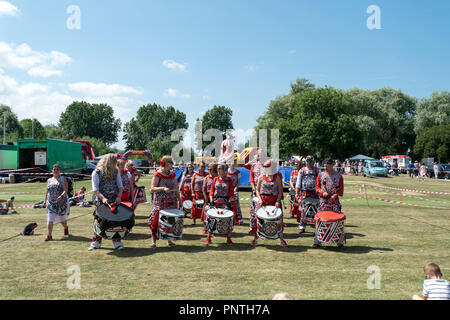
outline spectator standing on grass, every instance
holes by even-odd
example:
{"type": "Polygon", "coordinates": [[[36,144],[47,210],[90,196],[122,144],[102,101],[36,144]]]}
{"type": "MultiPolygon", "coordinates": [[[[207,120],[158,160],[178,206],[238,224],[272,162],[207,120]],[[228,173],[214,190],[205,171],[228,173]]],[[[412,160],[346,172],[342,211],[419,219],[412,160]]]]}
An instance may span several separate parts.
{"type": "Polygon", "coordinates": [[[413,165],[412,161],[409,161],[407,168],[408,168],[408,175],[411,177],[409,178],[413,178],[414,163],[413,165]]]}
{"type": "Polygon", "coordinates": [[[414,164],[414,174],[416,178],[417,180],[419,176],[419,162],[416,160],[414,164]]]}
{"type": "Polygon", "coordinates": [[[423,285],[422,296],[414,295],[412,297],[413,300],[450,300],[450,283],[446,280],[442,279],[442,274],[438,265],[434,263],[429,263],[424,267],[425,279],[423,285]]]}
{"type": "Polygon", "coordinates": [[[422,163],[422,164],[419,171],[422,181],[425,181],[427,170],[427,169],[424,163],[422,163]]]}
{"type": "Polygon", "coordinates": [[[128,160],[126,163],[125,167],[132,176],[133,184],[135,188],[136,186],[136,182],[138,182],[141,176],[141,174],[134,166],[134,164],[132,160],[128,160]],[[137,175],[137,179],[136,177],[137,175]]]}
{"type": "Polygon", "coordinates": [[[68,184],[66,178],[61,175],[61,171],[59,165],[55,164],[52,168],[53,177],[52,177],[47,180],[47,186],[44,203],[47,210],[47,224],[48,234],[45,241],[49,241],[53,240],[52,237],[53,226],[54,222],[63,224],[64,230],[64,235],[68,237],[69,233],[67,222],[68,217],[70,213],[70,208],[68,194],[68,184]]]}
{"type": "Polygon", "coordinates": [[[439,167],[437,162],[435,162],[433,164],[433,168],[436,181],[438,179],[439,167]]]}

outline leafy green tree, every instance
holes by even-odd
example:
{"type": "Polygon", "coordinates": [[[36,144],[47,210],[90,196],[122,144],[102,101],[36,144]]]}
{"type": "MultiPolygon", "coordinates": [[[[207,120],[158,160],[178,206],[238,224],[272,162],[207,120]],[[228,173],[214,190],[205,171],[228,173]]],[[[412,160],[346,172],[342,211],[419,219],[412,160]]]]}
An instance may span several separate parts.
{"type": "Polygon", "coordinates": [[[415,121],[414,129],[416,134],[421,134],[424,130],[433,126],[450,124],[450,92],[445,90],[441,92],[433,92],[430,98],[420,100],[417,105],[417,113],[415,121]]]}
{"type": "Polygon", "coordinates": [[[115,118],[113,108],[105,104],[90,104],[86,102],[74,102],[66,108],[66,111],[61,114],[59,124],[64,135],[68,138],[73,139],[74,137],[87,136],[100,139],[107,145],[110,145],[118,141],[118,134],[121,128],[121,120],[115,118]]]}
{"type": "MultiPolygon", "coordinates": [[[[227,130],[234,129],[232,121],[232,116],[233,112],[230,108],[223,106],[218,106],[214,105],[213,108],[206,111],[201,120],[202,122],[202,134],[204,134],[207,130],[211,129],[215,129],[219,130],[222,134],[222,139],[225,139],[227,130]]],[[[213,143],[213,141],[202,141],[202,149],[204,150],[209,144],[213,143]]]]}
{"type": "Polygon", "coordinates": [[[350,100],[353,107],[351,112],[355,117],[357,123],[362,133],[362,143],[360,152],[372,157],[379,158],[384,155],[395,154],[406,154],[408,149],[412,149],[415,139],[414,127],[416,99],[405,94],[399,90],[395,90],[391,88],[383,88],[378,90],[372,90],[352,89],[346,92],[346,95],[350,100]]]}
{"type": "Polygon", "coordinates": [[[434,126],[430,128],[424,130],[417,138],[415,143],[414,150],[416,154],[421,156],[421,158],[426,158],[430,157],[439,158],[440,162],[446,162],[450,161],[450,124],[444,125],[434,126]]]}
{"type": "Polygon", "coordinates": [[[1,143],[3,143],[4,123],[5,121],[5,143],[14,142],[23,137],[23,129],[19,123],[17,115],[13,112],[9,106],[4,105],[0,105],[0,135],[2,136],[1,143]]]}
{"type": "Polygon", "coordinates": [[[20,124],[23,130],[23,137],[26,139],[30,139],[34,137],[36,139],[44,139],[47,137],[47,133],[44,127],[37,119],[31,119],[27,118],[20,121],[20,124]],[[34,135],[33,133],[34,130],[34,135]]]}
{"type": "Polygon", "coordinates": [[[290,119],[279,122],[276,127],[280,130],[280,154],[283,158],[293,154],[314,154],[320,158],[329,157],[343,159],[357,152],[360,148],[362,134],[354,118],[350,113],[352,107],[351,102],[347,99],[342,91],[332,88],[318,88],[313,90],[309,90],[296,98],[295,105],[290,119]]]}
{"type": "Polygon", "coordinates": [[[268,108],[264,114],[257,119],[257,125],[254,130],[263,129],[273,129],[280,122],[284,120],[288,120],[292,115],[293,109],[295,106],[295,100],[304,93],[315,89],[315,85],[310,83],[308,79],[302,78],[298,78],[295,83],[291,83],[291,89],[289,94],[277,97],[276,99],[271,101],[268,108]]]}
{"type": "Polygon", "coordinates": [[[126,142],[126,146],[127,150],[143,150],[147,149],[151,152],[155,159],[159,159],[157,154],[170,154],[169,147],[178,143],[170,141],[172,132],[177,129],[187,129],[188,125],[185,114],[171,106],[166,108],[156,104],[148,104],[139,108],[136,118],[133,118],[124,125],[124,138],[126,142]]]}
{"type": "Polygon", "coordinates": [[[50,139],[57,139],[64,140],[69,139],[69,138],[65,136],[62,129],[57,125],[53,124],[49,124],[49,125],[44,126],[44,128],[46,132],[46,137],[50,139]]]}

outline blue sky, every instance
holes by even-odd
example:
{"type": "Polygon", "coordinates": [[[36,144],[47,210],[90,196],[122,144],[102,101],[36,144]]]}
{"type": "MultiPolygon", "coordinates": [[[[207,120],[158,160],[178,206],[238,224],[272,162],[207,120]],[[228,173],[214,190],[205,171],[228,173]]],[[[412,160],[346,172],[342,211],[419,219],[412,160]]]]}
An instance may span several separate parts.
{"type": "Polygon", "coordinates": [[[251,129],[256,123],[257,117],[263,114],[271,100],[288,92],[290,83],[303,76],[318,86],[326,85],[344,89],[355,87],[373,89],[389,86],[419,98],[428,96],[434,91],[448,90],[450,82],[450,1],[382,1],[374,0],[322,1],[214,0],[170,1],[105,1],[63,0],[15,1],[0,1],[0,102],[10,105],[20,118],[35,117],[45,124],[57,122],[60,114],[73,99],[82,99],[92,102],[105,102],[114,107],[116,113],[124,122],[135,116],[137,109],[144,104],[153,103],[174,107],[186,113],[191,129],[195,119],[214,105],[223,105],[232,108],[234,128],[251,129]],[[366,11],[370,5],[378,5],[381,11],[381,30],[368,30],[366,22],[370,15],[366,11]],[[66,11],[71,4],[80,8],[81,26],[79,30],[68,30],[66,23],[70,15],[66,11]]]}

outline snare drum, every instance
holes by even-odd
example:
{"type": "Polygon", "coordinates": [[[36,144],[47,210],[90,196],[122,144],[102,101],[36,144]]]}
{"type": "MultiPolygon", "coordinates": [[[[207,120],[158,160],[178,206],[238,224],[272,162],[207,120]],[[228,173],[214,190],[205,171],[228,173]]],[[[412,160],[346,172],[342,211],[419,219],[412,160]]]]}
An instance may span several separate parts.
{"type": "Polygon", "coordinates": [[[319,203],[319,198],[308,197],[303,199],[302,198],[301,204],[302,210],[303,222],[310,225],[315,225],[315,221],[314,219],[316,214],[317,214],[319,203]]]}
{"type": "Polygon", "coordinates": [[[182,205],[184,213],[186,214],[184,215],[187,215],[191,213],[192,207],[193,205],[191,200],[185,200],[182,205]]]}
{"type": "Polygon", "coordinates": [[[160,210],[159,215],[158,231],[157,232],[158,238],[165,240],[181,240],[182,236],[184,216],[185,215],[184,211],[176,209],[166,209],[164,210],[160,210]]]}
{"type": "Polygon", "coordinates": [[[264,240],[268,239],[269,240],[278,239],[282,234],[282,210],[274,206],[264,206],[257,210],[256,214],[257,218],[257,235],[264,240]]]}
{"type": "Polygon", "coordinates": [[[196,209],[202,210],[205,202],[204,199],[199,199],[195,201],[194,205],[196,209]]]}
{"type": "Polygon", "coordinates": [[[346,218],[344,214],[331,211],[320,211],[315,215],[316,229],[315,233],[317,241],[321,242],[330,243],[345,243],[344,222],[346,218]]]}
{"type": "Polygon", "coordinates": [[[140,203],[143,203],[147,201],[146,199],[145,186],[139,186],[141,187],[137,187],[134,192],[135,192],[133,202],[136,205],[140,203]]]}
{"type": "Polygon", "coordinates": [[[119,240],[124,238],[128,235],[129,231],[134,225],[135,221],[134,220],[133,211],[131,208],[131,203],[122,203],[115,207],[116,208],[115,212],[111,212],[111,208],[103,203],[95,209],[95,218],[93,226],[94,233],[104,238],[115,240],[119,240]]]}
{"type": "Polygon", "coordinates": [[[218,235],[229,235],[233,230],[233,220],[234,216],[234,212],[226,209],[216,208],[211,208],[206,211],[207,220],[206,229],[209,233],[212,233],[218,235]]]}

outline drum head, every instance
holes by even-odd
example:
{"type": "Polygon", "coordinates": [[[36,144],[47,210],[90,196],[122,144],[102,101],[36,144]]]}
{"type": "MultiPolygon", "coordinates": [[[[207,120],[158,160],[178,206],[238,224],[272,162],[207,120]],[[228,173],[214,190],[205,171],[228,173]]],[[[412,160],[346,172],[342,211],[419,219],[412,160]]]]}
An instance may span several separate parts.
{"type": "Polygon", "coordinates": [[[185,200],[183,203],[183,208],[186,209],[192,209],[192,201],[190,200],[185,200]]]}
{"type": "Polygon", "coordinates": [[[336,222],[341,221],[346,219],[345,215],[342,213],[335,212],[331,211],[321,211],[316,213],[314,220],[315,219],[316,221],[331,222],[336,222]]]}
{"type": "Polygon", "coordinates": [[[185,214],[184,211],[183,211],[176,209],[165,209],[160,211],[160,215],[165,215],[171,217],[184,217],[185,214]]]}
{"type": "Polygon", "coordinates": [[[127,220],[131,218],[133,214],[133,210],[128,206],[122,203],[116,207],[116,211],[112,214],[111,209],[108,205],[103,204],[96,208],[96,214],[100,217],[109,221],[122,221],[127,220]]]}
{"type": "Polygon", "coordinates": [[[279,218],[282,214],[282,210],[281,209],[274,206],[264,206],[259,209],[258,209],[256,213],[257,217],[264,219],[275,219],[279,218]]]}
{"type": "Polygon", "coordinates": [[[212,208],[207,211],[206,212],[207,216],[214,218],[229,218],[234,216],[234,212],[227,209],[216,208],[212,208]]]}

